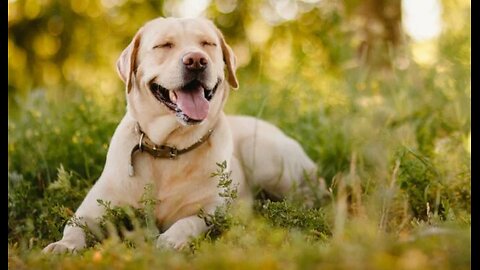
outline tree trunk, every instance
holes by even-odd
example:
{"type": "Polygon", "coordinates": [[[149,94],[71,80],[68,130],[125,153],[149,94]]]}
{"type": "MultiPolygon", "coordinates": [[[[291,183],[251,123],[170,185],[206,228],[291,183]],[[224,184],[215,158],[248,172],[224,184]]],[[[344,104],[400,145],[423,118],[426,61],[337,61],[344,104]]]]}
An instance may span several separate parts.
{"type": "Polygon", "coordinates": [[[402,26],[401,0],[362,0],[353,8],[353,15],[360,24],[360,32],[361,42],[358,51],[358,55],[362,62],[376,67],[383,67],[391,65],[392,56],[403,42],[402,37],[403,37],[402,26]]]}

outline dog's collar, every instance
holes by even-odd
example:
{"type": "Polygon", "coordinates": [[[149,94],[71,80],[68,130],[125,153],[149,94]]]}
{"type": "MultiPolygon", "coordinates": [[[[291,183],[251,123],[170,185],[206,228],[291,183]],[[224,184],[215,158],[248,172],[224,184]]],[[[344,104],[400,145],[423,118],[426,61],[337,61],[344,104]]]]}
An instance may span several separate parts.
{"type": "Polygon", "coordinates": [[[206,141],[211,135],[214,129],[209,129],[207,133],[196,142],[190,146],[186,148],[182,149],[178,149],[174,146],[162,145],[157,145],[152,142],[148,137],[141,129],[139,123],[137,122],[135,127],[135,131],[140,134],[139,143],[134,146],[132,150],[130,156],[129,173],[130,177],[134,175],[134,171],[133,162],[134,154],[138,151],[143,152],[147,152],[155,158],[161,158],[176,159],[180,155],[188,152],[198,147],[206,141]]]}

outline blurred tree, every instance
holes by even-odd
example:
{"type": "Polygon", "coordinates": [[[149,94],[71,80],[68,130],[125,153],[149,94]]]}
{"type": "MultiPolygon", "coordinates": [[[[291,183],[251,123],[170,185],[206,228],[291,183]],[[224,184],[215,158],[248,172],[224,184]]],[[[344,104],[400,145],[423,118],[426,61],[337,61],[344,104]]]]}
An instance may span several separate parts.
{"type": "Polygon", "coordinates": [[[347,12],[353,23],[357,24],[360,43],[358,47],[358,57],[365,63],[370,64],[374,67],[389,67],[391,64],[392,56],[403,43],[402,18],[401,0],[365,0],[361,1],[355,0],[349,0],[344,2],[347,12]]]}

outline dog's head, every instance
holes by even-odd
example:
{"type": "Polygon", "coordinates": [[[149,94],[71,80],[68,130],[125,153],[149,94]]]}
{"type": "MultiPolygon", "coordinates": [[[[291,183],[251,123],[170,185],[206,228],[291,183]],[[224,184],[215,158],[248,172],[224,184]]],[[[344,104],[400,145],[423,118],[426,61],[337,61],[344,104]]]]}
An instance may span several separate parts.
{"type": "Polygon", "coordinates": [[[235,57],[232,50],[226,43],[221,33],[210,20],[198,19],[158,18],[147,23],[138,31],[132,41],[117,60],[117,70],[121,78],[126,84],[127,97],[129,108],[140,114],[148,113],[157,116],[171,115],[177,119],[180,123],[190,125],[201,123],[211,115],[217,114],[223,106],[228,85],[237,88],[238,84],[235,74],[235,57]]]}

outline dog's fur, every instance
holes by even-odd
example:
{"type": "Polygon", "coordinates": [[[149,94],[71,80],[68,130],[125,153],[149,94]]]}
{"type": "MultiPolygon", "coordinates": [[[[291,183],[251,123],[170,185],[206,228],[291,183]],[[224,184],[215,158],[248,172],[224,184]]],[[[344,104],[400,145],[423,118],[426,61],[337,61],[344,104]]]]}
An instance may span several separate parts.
{"type": "MultiPolygon", "coordinates": [[[[153,184],[157,202],[155,214],[162,232],[157,241],[158,246],[167,245],[177,249],[183,247],[191,238],[199,235],[208,229],[203,219],[197,216],[201,208],[210,214],[225,201],[218,194],[217,183],[209,176],[217,169],[216,162],[227,161],[234,183],[238,185],[239,198],[251,200],[253,187],[259,187],[277,197],[283,197],[295,186],[300,186],[306,177],[315,177],[317,167],[307,156],[299,144],[272,125],[256,118],[241,116],[226,116],[222,110],[228,96],[230,87],[239,88],[235,72],[235,56],[218,29],[207,19],[158,18],[147,23],[139,30],[129,45],[122,53],[117,62],[118,73],[126,85],[127,112],[112,137],[103,172],[74,215],[89,226],[94,226],[97,219],[103,215],[105,209],[97,203],[97,199],[111,202],[111,206],[126,205],[137,207],[146,184],[153,184]],[[175,113],[153,95],[151,88],[154,83],[178,94],[193,77],[202,83],[202,89],[212,89],[218,83],[216,92],[208,104],[198,98],[193,101],[182,101],[193,107],[182,113],[175,113]],[[139,142],[140,135],[135,128],[137,122],[153,143],[171,145],[180,149],[190,147],[212,128],[214,133],[202,145],[174,159],[156,159],[147,153],[135,154],[135,176],[129,176],[128,165],[132,148],[139,142]],[[184,58],[193,53],[207,61],[206,68],[192,71],[186,67],[189,61],[184,58]]],[[[43,251],[58,252],[83,249],[86,245],[85,234],[80,227],[67,225],[61,240],[47,246],[43,251]]]]}

